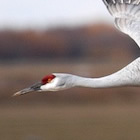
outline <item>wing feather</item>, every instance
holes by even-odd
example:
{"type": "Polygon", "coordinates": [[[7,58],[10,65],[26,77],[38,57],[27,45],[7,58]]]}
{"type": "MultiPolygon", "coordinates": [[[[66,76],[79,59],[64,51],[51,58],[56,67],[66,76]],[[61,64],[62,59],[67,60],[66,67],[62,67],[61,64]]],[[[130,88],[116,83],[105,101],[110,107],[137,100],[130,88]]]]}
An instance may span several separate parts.
{"type": "Polygon", "coordinates": [[[110,13],[115,19],[115,24],[118,29],[124,33],[129,35],[138,45],[140,48],[140,0],[103,0],[107,8],[110,13]]]}

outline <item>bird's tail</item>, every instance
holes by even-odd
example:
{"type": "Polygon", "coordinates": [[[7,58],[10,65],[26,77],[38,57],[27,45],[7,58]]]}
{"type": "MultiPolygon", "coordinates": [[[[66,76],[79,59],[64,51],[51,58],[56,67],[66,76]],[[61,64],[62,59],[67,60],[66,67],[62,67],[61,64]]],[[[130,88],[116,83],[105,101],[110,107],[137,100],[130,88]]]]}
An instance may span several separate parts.
{"type": "Polygon", "coordinates": [[[140,16],[140,0],[103,0],[103,1],[111,15],[115,17],[116,18],[125,18],[127,19],[128,17],[133,19],[134,18],[139,18],[140,16]]]}

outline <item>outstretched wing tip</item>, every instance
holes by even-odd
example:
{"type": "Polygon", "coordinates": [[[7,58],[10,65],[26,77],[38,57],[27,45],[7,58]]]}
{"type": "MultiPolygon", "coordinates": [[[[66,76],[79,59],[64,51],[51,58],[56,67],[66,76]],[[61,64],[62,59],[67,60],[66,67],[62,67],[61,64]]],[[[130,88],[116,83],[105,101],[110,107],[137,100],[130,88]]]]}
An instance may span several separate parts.
{"type": "Polygon", "coordinates": [[[102,0],[107,8],[109,12],[115,19],[115,24],[117,28],[118,29],[122,32],[130,36],[138,45],[140,48],[140,0],[102,0]]]}

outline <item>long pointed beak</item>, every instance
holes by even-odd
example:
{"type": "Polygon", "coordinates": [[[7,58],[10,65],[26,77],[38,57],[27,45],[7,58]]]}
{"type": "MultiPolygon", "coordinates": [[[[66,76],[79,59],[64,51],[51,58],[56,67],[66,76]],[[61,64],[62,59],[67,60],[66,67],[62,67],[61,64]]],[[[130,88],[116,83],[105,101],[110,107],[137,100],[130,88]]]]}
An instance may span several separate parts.
{"type": "Polygon", "coordinates": [[[30,92],[37,91],[39,91],[42,84],[43,83],[39,82],[29,87],[19,91],[13,94],[13,96],[17,96],[26,94],[30,92]]]}

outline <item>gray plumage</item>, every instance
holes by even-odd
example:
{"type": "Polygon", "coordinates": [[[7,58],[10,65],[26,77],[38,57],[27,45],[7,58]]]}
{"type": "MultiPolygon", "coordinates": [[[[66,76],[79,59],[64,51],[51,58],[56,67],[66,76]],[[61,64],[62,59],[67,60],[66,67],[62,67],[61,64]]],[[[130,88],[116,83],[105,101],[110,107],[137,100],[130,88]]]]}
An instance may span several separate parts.
{"type": "Polygon", "coordinates": [[[128,35],[140,46],[140,0],[103,0],[107,8],[110,13],[115,19],[115,24],[118,29],[124,33],[128,35]]]}
{"type": "MultiPolygon", "coordinates": [[[[81,87],[100,88],[106,88],[124,86],[140,86],[140,57],[122,69],[110,75],[98,78],[88,78],[70,74],[60,73],[54,73],[45,77],[45,79],[46,83],[42,82],[37,83],[34,85],[28,88],[26,88],[14,94],[14,96],[21,95],[33,91],[55,91],[62,90],[70,88],[77,86],[81,87]],[[49,78],[47,80],[46,77],[47,77],[49,78]]],[[[113,16],[115,20],[115,24],[118,29],[124,33],[129,35],[138,45],[140,48],[140,0],[103,0],[103,1],[111,15],[113,16]]]]}

